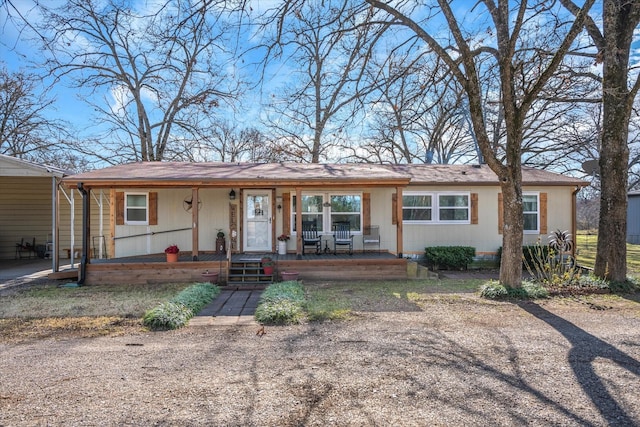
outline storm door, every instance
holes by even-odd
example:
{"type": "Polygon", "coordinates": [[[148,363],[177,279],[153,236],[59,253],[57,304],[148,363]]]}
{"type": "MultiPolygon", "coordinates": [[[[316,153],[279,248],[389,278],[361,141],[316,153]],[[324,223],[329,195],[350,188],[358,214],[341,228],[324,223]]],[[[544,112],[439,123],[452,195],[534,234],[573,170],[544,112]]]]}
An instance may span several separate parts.
{"type": "Polygon", "coordinates": [[[244,250],[248,252],[271,252],[272,248],[272,229],[271,222],[272,220],[270,196],[271,192],[267,190],[253,190],[251,191],[245,191],[244,210],[244,250]]]}

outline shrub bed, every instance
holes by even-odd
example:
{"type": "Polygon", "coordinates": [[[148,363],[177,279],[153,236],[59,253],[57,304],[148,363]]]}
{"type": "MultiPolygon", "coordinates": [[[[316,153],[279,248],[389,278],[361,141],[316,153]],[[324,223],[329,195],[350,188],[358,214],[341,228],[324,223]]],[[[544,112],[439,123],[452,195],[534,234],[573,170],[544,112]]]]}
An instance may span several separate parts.
{"type": "Polygon", "coordinates": [[[475,248],[466,246],[438,246],[434,247],[425,247],[425,260],[428,267],[435,269],[453,269],[457,270],[466,269],[468,265],[472,262],[475,255],[475,248]]]}
{"type": "Polygon", "coordinates": [[[545,298],[551,296],[588,295],[592,294],[615,293],[634,293],[640,291],[640,282],[632,278],[628,278],[624,283],[610,282],[592,275],[585,276],[577,276],[564,282],[546,282],[522,281],[522,288],[514,288],[506,287],[495,280],[488,281],[481,286],[480,291],[480,295],[485,298],[492,299],[506,299],[510,298],[521,299],[532,299],[545,298]]]}
{"type": "Polygon", "coordinates": [[[209,283],[196,283],[182,291],[169,301],[161,304],[146,312],[143,318],[143,324],[153,330],[165,330],[176,329],[185,326],[192,317],[194,316],[220,293],[219,287],[209,283]]]}
{"type": "Polygon", "coordinates": [[[480,290],[480,295],[485,298],[498,300],[501,299],[537,299],[549,297],[549,293],[546,288],[534,282],[528,281],[523,281],[521,288],[513,288],[502,285],[499,281],[491,280],[483,284],[480,290]]]}
{"type": "Polygon", "coordinates": [[[291,324],[295,324],[303,322],[306,316],[305,309],[305,298],[304,289],[301,283],[297,281],[287,281],[270,285],[261,295],[260,302],[256,310],[255,315],[256,320],[262,324],[280,325],[291,324]]]}

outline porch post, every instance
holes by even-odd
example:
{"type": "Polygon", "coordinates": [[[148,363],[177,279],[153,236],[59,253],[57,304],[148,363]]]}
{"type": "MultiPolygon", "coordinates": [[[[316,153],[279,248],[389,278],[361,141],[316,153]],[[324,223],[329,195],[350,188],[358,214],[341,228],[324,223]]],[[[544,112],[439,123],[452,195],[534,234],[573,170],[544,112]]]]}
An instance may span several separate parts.
{"type": "Polygon", "coordinates": [[[198,196],[199,190],[197,186],[192,189],[192,210],[191,208],[192,216],[192,260],[197,262],[199,253],[199,224],[198,215],[199,211],[198,207],[199,195],[198,196]]]}
{"type": "Polygon", "coordinates": [[[112,258],[116,257],[115,247],[116,225],[117,208],[116,203],[116,189],[111,187],[109,197],[109,222],[110,235],[108,252],[112,258]]]}
{"type": "Polygon", "coordinates": [[[296,191],[296,259],[302,259],[302,199],[302,188],[297,186],[296,191]]]}
{"type": "Polygon", "coordinates": [[[82,221],[83,225],[82,240],[82,255],[79,267],[78,285],[84,285],[86,278],[86,266],[90,261],[90,245],[89,247],[91,225],[90,222],[90,188],[86,188],[81,181],[77,186],[82,195],[82,208],[83,216],[82,221]]]}
{"type": "Polygon", "coordinates": [[[402,210],[403,212],[402,195],[403,191],[402,187],[396,187],[397,200],[396,204],[397,232],[396,241],[397,239],[397,257],[402,259],[403,255],[403,219],[402,210]]]}
{"type": "MultiPolygon", "coordinates": [[[[57,243],[58,239],[58,227],[59,213],[58,192],[56,176],[52,175],[52,234],[51,243],[53,247],[53,253],[48,254],[51,258],[52,264],[52,272],[59,272],[59,264],[57,243]]],[[[46,244],[50,244],[47,241],[46,244]]]]}

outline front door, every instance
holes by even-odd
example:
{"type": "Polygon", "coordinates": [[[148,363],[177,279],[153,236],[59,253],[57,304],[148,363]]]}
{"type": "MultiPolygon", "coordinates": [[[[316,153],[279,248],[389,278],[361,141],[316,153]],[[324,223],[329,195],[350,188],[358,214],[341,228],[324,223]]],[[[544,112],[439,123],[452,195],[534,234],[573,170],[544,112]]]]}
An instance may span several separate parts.
{"type": "Polygon", "coordinates": [[[244,218],[244,250],[250,252],[271,252],[272,248],[271,205],[270,196],[271,192],[267,190],[253,190],[251,191],[246,191],[244,205],[245,209],[244,218]]]}

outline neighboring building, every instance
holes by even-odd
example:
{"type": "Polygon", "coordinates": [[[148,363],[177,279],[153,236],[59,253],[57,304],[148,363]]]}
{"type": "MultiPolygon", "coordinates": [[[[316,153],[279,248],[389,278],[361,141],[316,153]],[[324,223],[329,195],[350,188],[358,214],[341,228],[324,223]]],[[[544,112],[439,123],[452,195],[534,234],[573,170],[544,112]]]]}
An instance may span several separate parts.
{"type": "MultiPolygon", "coordinates": [[[[13,259],[17,256],[43,256],[49,242],[49,248],[59,248],[59,258],[73,258],[78,262],[80,237],[82,232],[82,210],[81,197],[76,189],[59,187],[62,179],[71,173],[60,168],[35,163],[13,157],[0,154],[0,259],[13,259]],[[37,253],[16,253],[16,245],[23,241],[32,243],[35,238],[37,253]]],[[[92,235],[99,236],[102,229],[109,224],[108,216],[102,220],[103,227],[100,228],[101,203],[105,208],[107,200],[98,191],[92,195],[92,235]]],[[[95,256],[99,256],[98,237],[95,238],[96,245],[95,256]]],[[[55,260],[55,254],[46,253],[48,257],[55,260]]],[[[54,263],[53,268],[57,271],[59,263],[54,263]]]]}
{"type": "Polygon", "coordinates": [[[47,242],[51,242],[53,238],[53,229],[57,191],[57,186],[60,181],[67,173],[60,169],[50,166],[37,164],[13,157],[0,154],[0,259],[12,259],[18,256],[34,256],[26,252],[16,254],[16,244],[23,242],[33,243],[34,239],[41,256],[45,254],[43,250],[47,242]]]}
{"type": "Polygon", "coordinates": [[[627,243],[640,244],[640,191],[628,192],[627,228],[627,243]]]}

